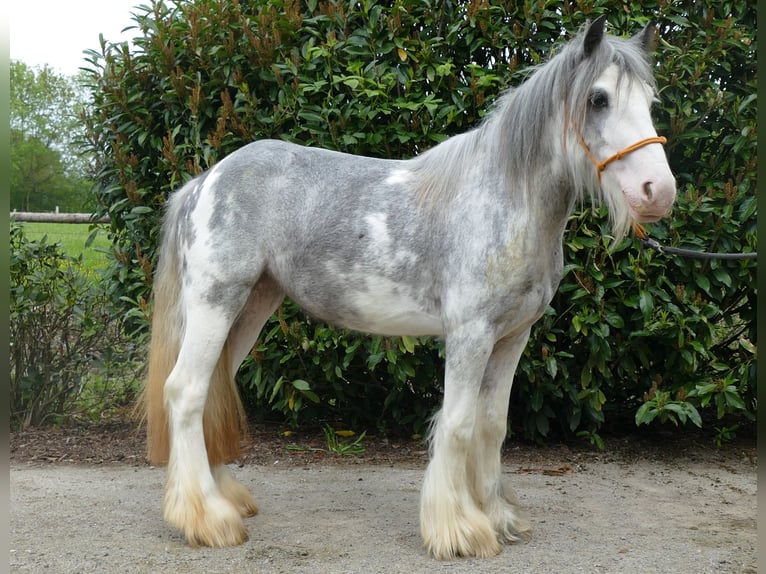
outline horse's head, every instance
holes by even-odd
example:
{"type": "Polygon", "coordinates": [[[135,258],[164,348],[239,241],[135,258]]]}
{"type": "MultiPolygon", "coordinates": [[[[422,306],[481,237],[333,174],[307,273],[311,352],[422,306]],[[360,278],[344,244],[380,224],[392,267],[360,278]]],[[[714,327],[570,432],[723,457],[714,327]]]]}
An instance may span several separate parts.
{"type": "Polygon", "coordinates": [[[581,47],[584,66],[591,61],[600,71],[583,95],[586,99],[581,105],[581,127],[575,126],[576,136],[584,153],[582,159],[594,171],[619,233],[632,221],[640,223],[656,221],[669,212],[676,197],[676,185],[663,148],[666,138],[658,137],[651,118],[651,105],[657,99],[649,55],[655,45],[656,29],[651,25],[627,41],[604,36],[605,19],[601,17],[591,24],[584,35],[581,47]]]}

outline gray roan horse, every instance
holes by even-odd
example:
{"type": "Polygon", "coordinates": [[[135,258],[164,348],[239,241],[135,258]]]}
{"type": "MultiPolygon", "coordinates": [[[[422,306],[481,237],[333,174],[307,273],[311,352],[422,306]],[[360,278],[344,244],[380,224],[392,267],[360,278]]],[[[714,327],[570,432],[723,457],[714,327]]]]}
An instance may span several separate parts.
{"type": "Polygon", "coordinates": [[[506,435],[509,396],[514,372],[533,326],[552,298],[562,275],[562,241],[569,213],[586,192],[607,203],[615,237],[624,236],[632,222],[652,222],[667,214],[675,199],[675,182],[649,114],[656,92],[649,53],[654,49],[656,30],[652,25],[628,40],[605,35],[605,20],[599,17],[518,87],[502,95],[481,125],[409,160],[380,160],[274,141],[257,141],[233,153],[174,193],[168,204],[156,278],[153,329],[145,397],[150,461],[168,464],[163,517],[181,530],[192,545],[226,546],[240,544],[248,538],[242,518],[258,512],[252,497],[224,465],[237,457],[242,410],[232,376],[257,339],[265,322],[287,295],[312,316],[344,328],[380,334],[443,337],[446,345],[444,398],[430,435],[430,458],[421,492],[420,526],[426,549],[439,560],[463,556],[489,557],[530,531],[501,468],[501,446],[506,435]]]}

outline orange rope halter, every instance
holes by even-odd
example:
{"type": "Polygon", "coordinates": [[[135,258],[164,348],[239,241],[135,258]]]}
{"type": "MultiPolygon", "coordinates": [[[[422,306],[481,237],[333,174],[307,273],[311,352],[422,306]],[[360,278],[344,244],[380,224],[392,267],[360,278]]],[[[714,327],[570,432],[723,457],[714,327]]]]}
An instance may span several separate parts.
{"type": "Polygon", "coordinates": [[[591,152],[582,135],[579,130],[576,130],[579,141],[581,145],[591,161],[597,169],[598,181],[601,185],[601,174],[605,169],[608,164],[614,161],[619,160],[626,155],[644,146],[656,143],[664,145],[668,140],[663,136],[656,136],[643,139],[617,152],[603,161],[599,162],[591,152]]]}

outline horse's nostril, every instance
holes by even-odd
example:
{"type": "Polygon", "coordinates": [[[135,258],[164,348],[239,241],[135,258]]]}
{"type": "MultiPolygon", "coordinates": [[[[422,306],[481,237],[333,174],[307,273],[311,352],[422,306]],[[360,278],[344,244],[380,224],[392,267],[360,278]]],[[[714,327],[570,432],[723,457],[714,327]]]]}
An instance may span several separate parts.
{"type": "Polygon", "coordinates": [[[653,196],[653,188],[652,190],[653,183],[650,181],[644,183],[643,188],[644,193],[647,198],[647,199],[651,200],[653,196]]]}

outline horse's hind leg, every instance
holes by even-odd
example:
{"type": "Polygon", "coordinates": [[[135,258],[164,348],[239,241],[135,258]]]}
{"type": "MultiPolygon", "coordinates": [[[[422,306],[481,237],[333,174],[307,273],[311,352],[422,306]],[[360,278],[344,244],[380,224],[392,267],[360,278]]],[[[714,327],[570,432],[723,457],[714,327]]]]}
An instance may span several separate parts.
{"type": "Polygon", "coordinates": [[[468,465],[472,472],[472,486],[477,504],[483,508],[501,541],[512,542],[531,534],[531,528],[520,508],[509,481],[502,473],[501,448],[506,436],[509,399],[514,373],[529,336],[529,330],[519,335],[504,339],[496,343],[485,372],[478,403],[478,418],[468,465]]]}
{"type": "MultiPolygon", "coordinates": [[[[269,277],[264,275],[252,290],[245,305],[230,331],[228,340],[231,362],[231,372],[235,373],[246,356],[252,349],[264,324],[284,299],[284,293],[278,285],[269,277]]],[[[243,517],[252,516],[259,510],[248,489],[236,480],[225,465],[217,465],[212,468],[213,475],[217,485],[223,496],[235,506],[243,517]]]]}
{"type": "Polygon", "coordinates": [[[269,275],[263,274],[249,294],[247,301],[231,329],[229,337],[229,344],[231,355],[232,372],[235,372],[256,343],[261,330],[268,319],[277,309],[284,299],[285,293],[277,283],[269,275]]]}
{"type": "MultiPolygon", "coordinates": [[[[230,293],[226,301],[210,302],[212,298],[204,290],[188,288],[184,294],[184,316],[185,320],[183,342],[175,365],[165,384],[164,393],[169,416],[170,434],[170,450],[164,504],[164,519],[182,530],[191,545],[228,546],[242,543],[247,537],[239,508],[223,495],[211,471],[203,426],[203,418],[212,378],[216,387],[231,383],[222,380],[217,370],[231,326],[247,298],[249,289],[238,293],[230,293]]],[[[212,411],[219,419],[225,412],[227,417],[238,417],[238,411],[227,412],[220,406],[212,411]]],[[[224,364],[226,372],[230,365],[224,364]]]]}

